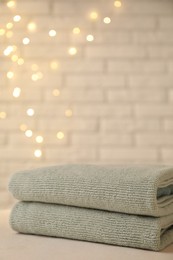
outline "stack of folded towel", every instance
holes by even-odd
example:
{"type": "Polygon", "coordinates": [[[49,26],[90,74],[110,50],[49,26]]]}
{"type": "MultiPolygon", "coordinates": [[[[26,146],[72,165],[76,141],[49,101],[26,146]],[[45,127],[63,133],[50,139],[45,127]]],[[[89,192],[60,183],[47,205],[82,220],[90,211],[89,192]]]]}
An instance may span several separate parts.
{"type": "Polygon", "coordinates": [[[10,218],[11,227],[16,231],[23,233],[58,237],[111,244],[132,247],[147,249],[156,251],[161,250],[173,242],[173,168],[164,166],[133,166],[125,167],[117,166],[79,165],[61,165],[20,172],[13,175],[9,185],[9,189],[15,198],[21,200],[13,208],[10,218]]]}

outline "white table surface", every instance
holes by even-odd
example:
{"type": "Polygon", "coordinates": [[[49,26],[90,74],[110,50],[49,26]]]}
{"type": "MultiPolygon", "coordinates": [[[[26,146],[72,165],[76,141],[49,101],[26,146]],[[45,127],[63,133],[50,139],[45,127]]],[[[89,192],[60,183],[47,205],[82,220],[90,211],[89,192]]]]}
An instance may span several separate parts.
{"type": "Polygon", "coordinates": [[[126,259],[131,260],[131,259],[142,260],[173,260],[173,245],[168,247],[162,252],[156,252],[144,250],[123,247],[115,246],[71,240],[54,238],[41,236],[28,235],[18,234],[13,231],[8,225],[9,211],[0,211],[0,260],[64,260],[122,260],[126,259]]]}

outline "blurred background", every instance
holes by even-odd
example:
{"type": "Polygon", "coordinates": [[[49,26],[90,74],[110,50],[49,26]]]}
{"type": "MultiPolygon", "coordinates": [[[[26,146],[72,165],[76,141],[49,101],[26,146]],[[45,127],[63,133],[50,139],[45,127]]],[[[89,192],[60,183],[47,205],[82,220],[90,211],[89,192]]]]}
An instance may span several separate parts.
{"type": "Polygon", "coordinates": [[[7,208],[11,203],[11,197],[7,191],[7,184],[11,174],[19,170],[62,163],[68,163],[127,164],[131,163],[154,164],[173,164],[173,0],[124,0],[120,1],[106,0],[90,0],[86,1],[76,0],[20,0],[10,1],[0,0],[0,7],[0,208],[7,208]]]}

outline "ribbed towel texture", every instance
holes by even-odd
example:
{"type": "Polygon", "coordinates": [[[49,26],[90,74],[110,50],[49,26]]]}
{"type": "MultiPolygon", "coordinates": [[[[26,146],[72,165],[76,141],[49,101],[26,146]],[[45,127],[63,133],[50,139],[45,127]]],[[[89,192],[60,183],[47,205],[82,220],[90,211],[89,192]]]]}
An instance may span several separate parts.
{"type": "Polygon", "coordinates": [[[15,198],[22,201],[16,204],[13,209],[11,214],[10,221],[11,227],[18,232],[25,233],[68,238],[96,242],[133,247],[148,249],[159,251],[173,242],[173,168],[165,166],[132,166],[126,167],[118,166],[77,165],[60,165],[55,166],[20,172],[13,175],[9,184],[9,189],[15,198]]]}

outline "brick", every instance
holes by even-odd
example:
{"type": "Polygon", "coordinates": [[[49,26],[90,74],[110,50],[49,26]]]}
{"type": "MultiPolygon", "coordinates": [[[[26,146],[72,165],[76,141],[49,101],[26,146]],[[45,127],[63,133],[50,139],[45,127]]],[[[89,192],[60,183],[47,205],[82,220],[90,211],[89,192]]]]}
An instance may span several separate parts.
{"type": "Polygon", "coordinates": [[[63,139],[61,140],[57,139],[56,135],[59,130],[57,126],[57,131],[49,131],[49,135],[45,132],[39,131],[35,131],[33,132],[33,136],[30,138],[27,137],[23,134],[25,133],[14,133],[13,136],[10,136],[9,141],[9,143],[13,145],[18,145],[16,146],[20,147],[24,146],[30,148],[28,149],[36,148],[37,146],[44,149],[46,145],[47,146],[57,145],[59,146],[66,145],[68,142],[68,133],[64,133],[65,135],[63,139]],[[35,140],[36,136],[37,136],[39,135],[43,136],[44,140],[42,144],[37,144],[35,140]]]}
{"type": "Polygon", "coordinates": [[[67,13],[64,15],[50,15],[50,14],[43,17],[41,16],[36,16],[32,19],[35,23],[39,25],[38,30],[44,32],[49,30],[52,28],[60,32],[62,32],[62,29],[65,33],[66,32],[68,31],[68,35],[69,37],[69,32],[72,33],[72,29],[77,26],[81,26],[79,27],[82,28],[82,32],[84,30],[88,30],[91,26],[91,22],[87,20],[81,15],[76,16],[76,14],[67,15],[67,13]]]}
{"type": "Polygon", "coordinates": [[[140,134],[136,134],[135,138],[137,146],[149,146],[147,147],[155,146],[153,147],[160,146],[171,146],[173,145],[173,141],[172,134],[164,133],[159,133],[155,132],[157,133],[140,134]]]}
{"type": "Polygon", "coordinates": [[[104,97],[103,96],[103,91],[98,89],[90,90],[80,90],[82,89],[74,90],[70,91],[66,89],[62,89],[59,99],[60,102],[63,101],[77,102],[81,103],[86,102],[98,102],[103,101],[104,97]]]}
{"type": "Polygon", "coordinates": [[[11,162],[16,161],[28,160],[35,159],[34,154],[34,152],[36,148],[32,147],[33,148],[23,147],[18,147],[16,153],[16,148],[15,148],[11,146],[6,146],[8,147],[2,148],[4,149],[0,148],[0,155],[1,153],[0,161],[6,161],[8,163],[10,159],[11,162]]]}
{"type": "Polygon", "coordinates": [[[56,100],[55,102],[50,102],[52,103],[48,105],[44,103],[38,104],[40,105],[36,104],[33,106],[32,106],[35,111],[35,117],[42,118],[49,118],[49,119],[53,118],[54,120],[59,117],[64,117],[65,112],[68,107],[68,104],[60,104],[59,105],[56,100]],[[58,106],[56,105],[58,104],[58,106]]]}
{"type": "Polygon", "coordinates": [[[28,14],[32,13],[33,14],[47,14],[49,11],[49,1],[18,1],[17,4],[17,9],[18,13],[22,15],[25,14],[25,15],[28,14]]]}
{"type": "MultiPolygon", "coordinates": [[[[155,29],[157,23],[157,19],[153,16],[146,15],[142,15],[142,19],[141,20],[141,15],[137,14],[136,15],[128,14],[126,12],[125,16],[123,13],[120,15],[114,16],[112,17],[112,21],[109,25],[109,28],[119,30],[130,30],[132,31],[137,30],[141,29],[139,30],[155,29]]],[[[102,28],[106,27],[105,26],[103,23],[99,26],[102,28]]],[[[126,9],[122,10],[125,11],[125,10],[126,9]]],[[[128,4],[127,2],[126,4],[128,4]]],[[[135,4],[136,6],[136,3],[135,4]]],[[[116,33],[115,34],[116,36],[116,33]]]]}
{"type": "Polygon", "coordinates": [[[130,135],[124,134],[116,134],[108,133],[110,134],[105,133],[99,134],[77,134],[73,133],[71,138],[72,144],[72,145],[79,146],[94,146],[98,147],[107,146],[123,146],[127,145],[128,146],[132,144],[132,138],[130,135]]]}
{"type": "Polygon", "coordinates": [[[162,31],[162,30],[156,32],[151,30],[152,31],[133,31],[132,34],[132,38],[134,43],[137,44],[137,43],[144,44],[160,44],[158,45],[164,44],[168,44],[173,43],[173,35],[171,34],[171,30],[162,31]]]}
{"type": "Polygon", "coordinates": [[[164,88],[172,86],[173,75],[167,75],[160,73],[162,74],[157,75],[151,74],[153,75],[129,75],[127,81],[128,81],[127,83],[130,87],[134,88],[139,87],[153,87],[164,88]]]}
{"type": "Polygon", "coordinates": [[[170,73],[173,73],[173,61],[171,62],[169,62],[168,65],[168,69],[170,73]]]}
{"type": "Polygon", "coordinates": [[[149,89],[145,89],[135,88],[137,89],[125,90],[113,90],[115,89],[109,90],[107,92],[107,97],[110,102],[129,102],[127,101],[136,102],[140,101],[153,102],[157,102],[164,101],[166,97],[166,94],[164,90],[159,90],[159,92],[157,88],[154,89],[154,88],[147,90],[149,89]]]}
{"type": "Polygon", "coordinates": [[[170,118],[170,119],[165,118],[163,123],[164,127],[164,130],[167,131],[173,131],[173,119],[170,118]]]}
{"type": "Polygon", "coordinates": [[[65,61],[60,64],[59,72],[66,72],[71,73],[69,72],[76,73],[84,73],[93,72],[91,73],[103,72],[104,67],[104,63],[101,61],[92,61],[91,63],[91,60],[68,60],[70,61],[65,61]],[[92,63],[92,67],[91,65],[92,63]]]}
{"type": "Polygon", "coordinates": [[[146,49],[144,46],[134,45],[117,45],[117,46],[109,44],[111,45],[108,45],[107,43],[107,46],[94,45],[90,47],[91,46],[87,46],[85,49],[85,53],[86,57],[90,57],[99,58],[97,57],[106,58],[142,58],[146,57],[147,53],[146,49]]]}
{"type": "Polygon", "coordinates": [[[105,117],[115,116],[120,117],[127,116],[131,115],[132,111],[132,107],[129,105],[107,105],[103,104],[99,105],[95,104],[93,106],[89,105],[83,105],[82,107],[78,105],[75,105],[74,108],[74,115],[79,116],[92,117],[96,117],[100,116],[105,117]]]}
{"type": "Polygon", "coordinates": [[[3,145],[1,146],[6,145],[7,141],[7,135],[4,133],[0,133],[0,145],[3,145]]]}
{"type": "Polygon", "coordinates": [[[171,14],[172,14],[172,1],[168,0],[164,1],[159,0],[155,1],[151,1],[149,0],[140,2],[142,1],[140,1],[130,0],[125,3],[124,12],[128,13],[129,14],[143,14],[150,15],[150,14],[154,15],[171,14]],[[166,5],[165,3],[166,1],[166,5]]]}
{"type": "Polygon", "coordinates": [[[106,118],[102,118],[100,124],[101,131],[106,132],[111,132],[126,133],[141,132],[152,132],[150,133],[157,131],[161,129],[161,124],[159,119],[152,118],[152,119],[147,118],[143,119],[123,118],[125,119],[120,118],[120,119],[115,118],[117,119],[109,118],[111,119],[106,118]]]}
{"type": "MultiPolygon", "coordinates": [[[[124,44],[131,43],[132,39],[131,34],[130,32],[124,30],[120,31],[116,31],[116,33],[114,33],[114,31],[115,29],[111,27],[112,28],[111,30],[109,25],[109,28],[102,28],[101,31],[94,31],[94,42],[97,43],[109,44],[113,43],[118,44],[124,44]]],[[[112,24],[117,25],[117,28],[119,23],[117,24],[113,22],[112,23],[112,24]]],[[[85,38],[84,36],[84,40],[85,42],[85,38]]]]}
{"type": "MultiPolygon", "coordinates": [[[[72,59],[76,57],[71,57],[68,53],[68,49],[72,46],[74,46],[74,43],[73,45],[69,43],[69,45],[66,44],[66,47],[63,43],[63,46],[59,46],[57,49],[57,45],[55,43],[50,45],[47,43],[43,45],[38,44],[30,45],[23,48],[23,54],[24,58],[32,58],[39,59],[43,57],[46,58],[52,59],[65,58],[69,57],[72,59]]],[[[82,53],[82,51],[81,47],[78,47],[76,56],[79,57],[81,57],[82,53]]]]}
{"type": "Polygon", "coordinates": [[[53,147],[51,148],[46,149],[45,158],[51,162],[53,161],[57,163],[63,162],[70,163],[74,162],[76,163],[81,162],[85,162],[87,163],[95,161],[97,157],[97,152],[96,148],[92,148],[88,147],[89,148],[81,147],[69,147],[60,149],[58,148],[53,147]]]}
{"type": "Polygon", "coordinates": [[[119,73],[134,73],[138,74],[143,73],[151,74],[156,73],[160,73],[166,71],[166,65],[163,61],[157,60],[156,61],[150,60],[147,61],[147,60],[141,62],[140,60],[132,61],[127,60],[123,60],[119,59],[121,60],[117,60],[113,61],[111,59],[109,63],[108,61],[108,71],[112,73],[112,72],[119,73]]]}
{"type": "Polygon", "coordinates": [[[173,116],[173,104],[167,105],[162,104],[158,105],[157,104],[153,105],[151,104],[147,104],[145,105],[136,105],[135,108],[135,112],[136,116],[141,117],[141,116],[148,117],[158,117],[173,116]]]}
{"type": "MultiPolygon", "coordinates": [[[[46,49],[46,45],[59,44],[66,44],[70,39],[69,34],[66,30],[65,32],[59,30],[54,27],[56,26],[47,26],[46,30],[40,30],[40,26],[38,23],[39,29],[36,33],[37,33],[37,37],[35,34],[35,33],[29,35],[30,43],[30,44],[35,45],[36,49],[38,45],[45,45],[45,49],[46,49]],[[52,29],[52,28],[57,30],[57,36],[52,38],[50,37],[49,36],[49,30],[52,29]]],[[[24,37],[25,35],[26,37],[26,28],[19,28],[14,34],[12,38],[13,38],[13,41],[21,47],[22,41],[24,37]]],[[[41,19],[40,22],[41,24],[41,19]]],[[[48,22],[49,24],[49,19],[48,22]]],[[[27,48],[30,46],[26,47],[27,48]]],[[[33,48],[32,46],[31,48],[33,48]]]]}
{"type": "Polygon", "coordinates": [[[32,150],[33,144],[33,138],[30,138],[26,137],[24,133],[19,131],[20,132],[15,132],[14,134],[14,131],[12,136],[9,136],[8,143],[9,141],[10,145],[17,145],[19,147],[26,146],[24,147],[31,148],[32,150]]]}
{"type": "Polygon", "coordinates": [[[98,6],[98,0],[94,0],[85,2],[78,1],[80,0],[67,2],[62,0],[60,1],[55,1],[53,7],[53,13],[57,15],[64,15],[62,16],[69,15],[77,15],[75,14],[82,15],[87,18],[88,18],[87,15],[89,13],[93,10],[99,10],[103,9],[106,3],[107,2],[100,2],[98,6]]]}
{"type": "Polygon", "coordinates": [[[57,118],[49,118],[49,123],[48,125],[44,119],[39,119],[38,124],[38,129],[40,129],[40,131],[47,131],[49,130],[57,132],[58,131],[67,131],[69,130],[77,132],[85,131],[90,132],[96,131],[98,127],[98,120],[97,120],[93,118],[87,118],[79,117],[73,118],[75,117],[65,119],[63,118],[60,119],[59,117],[57,118]]]}
{"type": "MultiPolygon", "coordinates": [[[[30,88],[31,86],[36,88],[41,87],[42,89],[48,87],[46,86],[56,87],[62,84],[62,79],[61,75],[57,74],[57,73],[55,74],[43,73],[43,78],[37,81],[32,81],[31,76],[32,76],[32,72],[23,72],[22,74],[21,72],[20,78],[17,74],[16,77],[8,82],[8,86],[12,88],[15,86],[17,86],[21,88],[23,88],[23,86],[30,88]]],[[[25,92],[30,91],[26,89],[25,92]]]]}
{"type": "Polygon", "coordinates": [[[147,149],[133,148],[121,148],[117,149],[113,148],[114,149],[108,148],[103,148],[105,149],[100,149],[100,158],[107,161],[114,162],[120,162],[129,163],[134,162],[132,163],[149,162],[147,163],[157,161],[157,150],[152,148],[147,149]]]}
{"type": "Polygon", "coordinates": [[[31,101],[29,102],[33,101],[31,102],[35,101],[33,102],[37,101],[41,102],[43,99],[43,94],[41,90],[37,88],[33,87],[28,88],[22,89],[21,96],[22,100],[26,102],[31,101]]]}
{"type": "Polygon", "coordinates": [[[158,45],[153,46],[149,46],[147,49],[149,57],[154,58],[173,58],[173,47],[170,45],[166,45],[167,44],[163,45],[158,46],[158,45]]]}
{"type": "MultiPolygon", "coordinates": [[[[111,19],[111,23],[108,25],[106,24],[101,21],[98,23],[96,25],[98,29],[103,31],[114,30],[116,29],[116,33],[118,33],[124,30],[129,30],[134,31],[132,30],[147,29],[155,29],[157,24],[157,17],[150,15],[142,15],[142,20],[140,14],[134,14],[136,15],[124,13],[125,9],[124,9],[122,13],[120,15],[116,15],[114,12],[115,15],[110,15],[111,19]]],[[[78,20],[82,20],[80,23],[82,28],[86,29],[87,26],[90,25],[90,21],[89,21],[88,17],[84,16],[82,18],[82,14],[78,14],[78,20]]],[[[71,20],[72,24],[74,22],[75,14],[71,14],[70,16],[71,20]]],[[[105,11],[101,12],[103,11],[101,9],[100,15],[103,15],[100,20],[105,16],[105,11]]],[[[108,6],[108,1],[105,1],[105,5],[108,6]]],[[[111,5],[110,8],[111,13],[113,10],[111,5]]],[[[66,27],[70,26],[66,23],[66,27]]],[[[84,3],[82,3],[82,6],[84,6],[84,3]]],[[[80,22],[79,21],[75,21],[78,23],[80,22]]]]}
{"type": "Polygon", "coordinates": [[[111,87],[124,87],[125,85],[125,77],[121,75],[109,74],[98,74],[92,75],[88,74],[83,75],[81,74],[79,75],[68,75],[65,83],[67,87],[74,87],[72,86],[79,87],[95,87],[99,88],[104,87],[104,88],[111,87]]]}
{"type": "Polygon", "coordinates": [[[27,105],[22,105],[21,103],[19,104],[18,102],[14,102],[16,101],[15,99],[13,103],[12,101],[8,106],[6,106],[4,110],[7,112],[7,118],[3,120],[3,123],[7,122],[5,123],[7,124],[9,123],[9,119],[14,116],[15,116],[15,118],[22,116],[20,115],[24,116],[26,115],[27,105]]]}
{"type": "Polygon", "coordinates": [[[168,93],[168,97],[171,102],[173,101],[173,90],[170,90],[168,93]]]}
{"type": "Polygon", "coordinates": [[[78,7],[81,13],[81,7],[83,10],[83,6],[80,5],[80,8],[79,6],[80,2],[74,2],[74,1],[70,3],[62,1],[61,1],[56,2],[58,1],[54,2],[53,11],[54,14],[65,15],[74,15],[76,14],[78,7]]]}
{"type": "Polygon", "coordinates": [[[44,141],[43,147],[54,147],[58,146],[61,147],[69,145],[70,139],[69,141],[70,137],[68,132],[64,132],[64,138],[62,139],[61,140],[56,137],[56,135],[59,130],[57,127],[57,131],[54,131],[50,132],[49,130],[49,134],[43,133],[43,136],[45,136],[44,141]]]}
{"type": "MultiPolygon", "coordinates": [[[[22,116],[22,119],[19,112],[17,113],[14,105],[13,112],[8,111],[7,116],[7,118],[3,120],[0,120],[0,132],[2,131],[6,133],[10,134],[10,132],[14,132],[19,131],[19,128],[21,124],[25,124],[27,125],[29,129],[34,130],[36,129],[36,124],[37,124],[34,118],[31,118],[22,116]]],[[[8,140],[8,137],[7,138],[8,140]]]]}
{"type": "Polygon", "coordinates": [[[163,16],[159,17],[159,25],[161,29],[173,29],[173,19],[172,15],[170,16],[163,16]]]}
{"type": "Polygon", "coordinates": [[[16,104],[20,101],[29,102],[34,102],[39,101],[41,102],[43,98],[43,94],[41,90],[40,89],[35,87],[36,86],[30,86],[30,88],[24,88],[21,83],[18,85],[16,84],[8,88],[8,95],[7,93],[3,93],[2,98],[0,95],[0,100],[14,102],[12,103],[16,104]],[[19,86],[20,88],[21,86],[21,92],[19,97],[18,98],[14,98],[13,95],[14,88],[19,86]]]}

